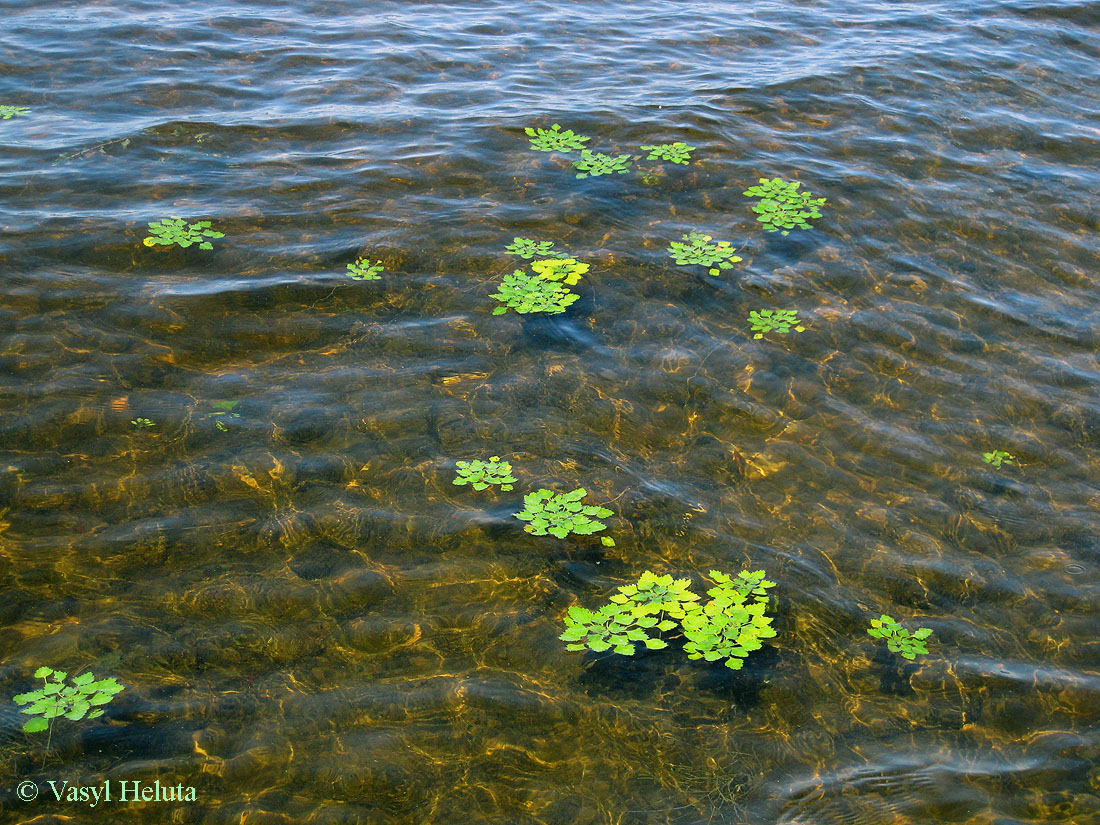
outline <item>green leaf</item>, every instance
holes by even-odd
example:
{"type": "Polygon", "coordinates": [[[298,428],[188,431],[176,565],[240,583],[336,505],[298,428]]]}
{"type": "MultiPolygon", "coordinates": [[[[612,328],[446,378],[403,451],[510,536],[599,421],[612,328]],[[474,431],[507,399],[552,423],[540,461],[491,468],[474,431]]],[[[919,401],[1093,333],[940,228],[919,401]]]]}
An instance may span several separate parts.
{"type": "Polygon", "coordinates": [[[45,731],[49,726],[48,721],[44,718],[35,718],[27,721],[23,726],[23,731],[30,733],[45,731]]]}

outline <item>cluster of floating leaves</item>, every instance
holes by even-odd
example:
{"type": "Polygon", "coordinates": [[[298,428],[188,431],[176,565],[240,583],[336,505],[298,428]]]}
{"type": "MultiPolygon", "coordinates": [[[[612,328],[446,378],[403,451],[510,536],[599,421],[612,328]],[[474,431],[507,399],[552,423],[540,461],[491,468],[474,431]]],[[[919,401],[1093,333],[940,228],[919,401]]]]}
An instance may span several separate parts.
{"type": "Polygon", "coordinates": [[[885,639],[889,650],[900,654],[908,660],[913,660],[917,654],[928,654],[924,640],[931,636],[932,632],[930,628],[920,628],[912,633],[886,614],[882,614],[879,619],[872,619],[870,628],[866,631],[873,637],[885,639]]]}
{"type": "Polygon", "coordinates": [[[722,241],[711,244],[712,236],[697,232],[682,235],[682,242],[669,242],[668,253],[678,265],[699,265],[706,266],[710,275],[717,277],[722,269],[731,269],[733,264],[743,259],[736,255],[736,251],[729,242],[722,241]]]}
{"type": "Polygon", "coordinates": [[[756,333],[753,339],[759,339],[769,332],[774,332],[785,334],[793,327],[796,332],[804,332],[804,327],[799,319],[795,310],[761,310],[757,311],[750,311],[749,316],[752,331],[756,333]]]}
{"type": "Polygon", "coordinates": [[[523,530],[534,535],[552,535],[563,539],[570,534],[590,535],[606,529],[606,525],[597,519],[612,516],[612,510],[596,505],[585,505],[581,501],[588,493],[583,487],[566,493],[557,493],[544,488],[524,496],[524,509],[514,515],[517,519],[527,522],[523,530]]]}
{"type": "Polygon", "coordinates": [[[586,149],[581,152],[581,158],[572,164],[578,171],[576,178],[580,179],[616,173],[625,174],[629,169],[633,159],[631,155],[627,154],[612,156],[603,153],[595,152],[586,149]]]}
{"type": "Polygon", "coordinates": [[[6,120],[16,116],[24,115],[30,110],[26,107],[24,107],[9,105],[0,105],[0,119],[6,120]]]}
{"type": "Polygon", "coordinates": [[[512,474],[512,466],[509,462],[501,460],[499,456],[492,456],[487,460],[456,461],[458,476],[451,482],[458,486],[471,485],[474,490],[481,491],[498,484],[502,491],[511,491],[517,479],[512,474]]]}
{"type": "Polygon", "coordinates": [[[518,255],[526,260],[534,258],[563,257],[568,257],[568,253],[553,251],[554,241],[537,241],[525,238],[515,237],[512,244],[505,247],[506,251],[518,255]]]}
{"type": "Polygon", "coordinates": [[[808,220],[822,217],[818,208],[826,203],[826,198],[812,198],[810,193],[798,191],[801,184],[797,182],[788,182],[778,178],[769,179],[761,177],[759,184],[744,191],[744,195],[762,199],[752,210],[758,214],[757,220],[765,225],[768,231],[780,231],[784,235],[788,235],[791,228],[811,229],[808,220]]]}
{"type": "Polygon", "coordinates": [[[691,153],[696,148],[680,141],[668,144],[650,145],[641,145],[641,150],[649,152],[646,160],[662,160],[687,166],[691,158],[691,153]]]}
{"type": "Polygon", "coordinates": [[[348,277],[354,280],[380,280],[380,273],[384,268],[380,260],[371,265],[368,259],[363,258],[359,258],[353,263],[347,265],[347,273],[348,277]]]}
{"type": "Polygon", "coordinates": [[[171,246],[176,245],[186,248],[197,244],[200,249],[209,250],[214,248],[207,238],[215,239],[225,237],[223,233],[212,229],[210,220],[190,223],[181,218],[171,217],[149,223],[150,235],[143,239],[143,244],[149,247],[160,245],[171,246]]]}
{"type": "Polygon", "coordinates": [[[725,660],[726,667],[735,670],[742,668],[744,658],[762,646],[762,640],[776,636],[766,612],[768,604],[767,590],[776,584],[764,578],[764,571],[742,571],[734,578],[713,569],[709,574],[716,586],[707,591],[709,601],[701,603],[698,595],[692,591],[690,580],[645,571],[635,584],[620,587],[609,603],[595,612],[576,605],[570,608],[565,619],[566,629],[559,637],[570,651],[590,650],[597,652],[612,651],[621,655],[633,655],[637,642],[649,649],[663,649],[668,643],[652,633],[673,631],[678,625],[686,642],[683,647],[690,659],[725,660]]]}

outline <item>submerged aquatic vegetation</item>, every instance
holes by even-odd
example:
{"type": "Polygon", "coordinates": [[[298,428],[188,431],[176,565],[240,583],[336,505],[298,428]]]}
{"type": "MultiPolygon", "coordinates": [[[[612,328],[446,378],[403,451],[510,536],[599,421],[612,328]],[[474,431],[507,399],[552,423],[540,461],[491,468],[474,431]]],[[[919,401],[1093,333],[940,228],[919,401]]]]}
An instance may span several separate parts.
{"type": "Polygon", "coordinates": [[[229,429],[220,417],[240,419],[241,415],[235,412],[235,408],[239,405],[240,401],[224,401],[220,402],[216,402],[212,405],[216,411],[210,414],[215,419],[215,426],[223,432],[229,429]]]}
{"type": "Polygon", "coordinates": [[[140,429],[143,428],[148,428],[154,426],[154,422],[149,419],[145,418],[134,418],[130,423],[134,426],[140,429]]]}
{"type": "Polygon", "coordinates": [[[480,491],[486,489],[490,486],[499,484],[502,491],[509,491],[513,489],[513,483],[518,480],[511,475],[512,466],[509,462],[503,461],[497,456],[491,456],[488,461],[477,460],[456,462],[458,476],[452,481],[454,485],[463,486],[469,483],[476,490],[480,491]]]}
{"type": "Polygon", "coordinates": [[[795,310],[761,310],[759,311],[750,311],[748,320],[751,324],[751,329],[755,332],[754,339],[761,339],[765,333],[774,331],[783,334],[788,333],[792,327],[798,332],[803,332],[805,329],[795,310]]]}
{"type": "Polygon", "coordinates": [[[924,640],[931,636],[932,632],[930,628],[920,628],[912,633],[884,613],[879,619],[873,619],[867,633],[873,637],[886,639],[889,651],[900,653],[905,658],[911,660],[918,654],[928,654],[924,640]]]}
{"type": "Polygon", "coordinates": [[[98,681],[90,671],[74,677],[66,683],[68,673],[41,666],[35,672],[34,676],[43,680],[43,686],[37,690],[13,696],[13,701],[22,707],[21,713],[33,716],[23,725],[23,731],[31,733],[52,730],[53,719],[61,716],[73,721],[101,716],[104,712],[102,706],[107,705],[124,688],[113,676],[98,681]]]}
{"type": "Polygon", "coordinates": [[[553,282],[561,281],[566,286],[576,285],[590,268],[589,264],[579,262],[572,258],[538,260],[531,262],[531,268],[539,278],[553,282]]]}
{"type": "Polygon", "coordinates": [[[491,296],[503,304],[492,311],[494,315],[505,314],[509,308],[521,314],[536,313],[558,314],[563,312],[580,297],[562,285],[527,273],[522,270],[517,270],[511,274],[505,276],[497,292],[491,296]]]}
{"type": "Polygon", "coordinates": [[[0,119],[10,119],[15,116],[19,116],[24,115],[29,112],[29,108],[9,105],[0,105],[0,119]]]}
{"type": "Polygon", "coordinates": [[[748,654],[763,647],[761,640],[774,637],[776,633],[771,626],[772,619],[764,614],[768,606],[767,589],[775,586],[774,582],[766,580],[764,571],[741,571],[735,579],[714,569],[708,574],[718,585],[706,592],[711,600],[697,609],[687,612],[681,621],[684,635],[689,641],[683,646],[690,659],[702,658],[709,662],[725,659],[725,666],[733,670],[741,669],[748,654]]]}
{"type": "Polygon", "coordinates": [[[379,272],[383,271],[384,268],[380,260],[373,265],[369,264],[369,259],[363,258],[357,258],[355,262],[347,265],[347,276],[355,280],[380,280],[379,272]]]}
{"type": "Polygon", "coordinates": [[[648,151],[647,160],[663,160],[678,164],[687,165],[691,159],[690,154],[696,148],[681,141],[668,144],[652,145],[644,145],[640,147],[643,151],[648,151]]]}
{"type": "Polygon", "coordinates": [[[678,265],[700,265],[709,267],[708,271],[711,276],[718,276],[721,269],[731,269],[733,264],[743,259],[735,254],[736,250],[729,242],[722,241],[711,244],[712,236],[697,232],[682,235],[682,242],[669,242],[668,253],[678,265]]]}
{"type": "Polygon", "coordinates": [[[758,214],[757,220],[763,223],[768,231],[780,231],[784,235],[788,235],[791,228],[811,229],[808,220],[822,217],[818,207],[825,204],[826,198],[813,199],[809,193],[797,191],[801,184],[797,182],[787,182],[777,178],[769,179],[761,178],[758,185],[754,186],[743,192],[745,196],[762,198],[752,210],[758,214]]]}
{"type": "Polygon", "coordinates": [[[550,130],[527,127],[524,131],[529,136],[531,147],[539,151],[552,152],[558,151],[565,152],[582,149],[590,137],[579,135],[570,130],[562,130],[559,124],[555,123],[550,130]]]}
{"type": "Polygon", "coordinates": [[[994,450],[992,451],[983,453],[983,460],[987,463],[991,464],[995,467],[999,468],[1004,464],[1012,465],[1016,458],[1011,454],[1002,450],[994,450]]]}
{"type": "Polygon", "coordinates": [[[594,153],[586,149],[581,152],[581,159],[573,162],[574,167],[579,170],[576,178],[581,179],[591,176],[598,176],[615,173],[623,174],[628,171],[633,159],[631,155],[627,154],[612,156],[602,153],[594,153]]]}
{"type": "Polygon", "coordinates": [[[541,489],[524,497],[524,510],[514,514],[517,519],[528,522],[524,527],[525,531],[534,535],[552,535],[564,539],[571,533],[581,535],[590,535],[605,529],[607,525],[596,519],[612,516],[612,510],[595,505],[585,505],[580,502],[588,493],[583,487],[567,493],[556,493],[547,489],[541,489]]]}
{"type": "Polygon", "coordinates": [[[734,578],[713,569],[708,575],[717,585],[706,592],[711,600],[701,605],[688,579],[678,579],[645,571],[635,584],[620,587],[608,604],[595,611],[576,606],[570,608],[565,619],[566,630],[559,637],[570,651],[591,650],[598,653],[610,649],[622,655],[633,655],[635,643],[640,642],[650,649],[663,649],[668,643],[649,633],[671,631],[679,625],[686,640],[684,648],[690,659],[726,660],[725,665],[732,670],[741,669],[744,657],[763,646],[761,641],[776,635],[765,612],[768,605],[767,590],[776,584],[764,578],[764,571],[742,571],[734,578]]]}
{"type": "Polygon", "coordinates": [[[525,259],[553,257],[563,258],[568,257],[568,253],[551,251],[555,243],[551,241],[537,241],[530,239],[516,237],[511,245],[505,247],[506,251],[519,255],[525,259]]]}
{"type": "Polygon", "coordinates": [[[212,244],[203,238],[224,238],[224,233],[212,230],[210,221],[205,221],[189,224],[181,218],[166,218],[159,221],[149,222],[149,228],[151,235],[143,239],[143,245],[150,247],[157,245],[177,245],[184,248],[197,244],[200,249],[209,250],[213,248],[212,244]]]}

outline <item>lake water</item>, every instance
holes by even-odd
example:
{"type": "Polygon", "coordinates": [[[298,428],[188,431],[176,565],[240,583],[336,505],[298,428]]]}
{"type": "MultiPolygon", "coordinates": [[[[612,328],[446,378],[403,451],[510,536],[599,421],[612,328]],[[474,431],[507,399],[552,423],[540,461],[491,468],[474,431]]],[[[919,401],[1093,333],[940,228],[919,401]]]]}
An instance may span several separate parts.
{"type": "Polygon", "coordinates": [[[0,822],[382,825],[741,825],[1004,825],[1100,822],[1100,361],[1100,3],[1069,0],[638,2],[6,2],[0,3],[0,103],[29,109],[0,126],[0,822]],[[778,634],[739,671],[687,659],[677,646],[629,657],[566,652],[558,637],[571,604],[595,608],[646,570],[691,578],[701,593],[707,571],[767,570],[778,634]],[[592,266],[565,315],[492,315],[496,285],[524,261],[503,249],[516,236],[546,240],[592,266]],[[100,719],[58,722],[50,736],[24,733],[14,695],[33,689],[37,666],[114,676],[126,686],[100,719]],[[610,549],[591,536],[529,536],[514,517],[526,492],[586,487],[589,501],[609,507],[610,549]],[[827,202],[811,230],[766,233],[742,192],[763,176],[795,180],[827,202]],[[591,137],[590,149],[641,156],[628,174],[576,179],[571,155],[533,151],[523,129],[558,124],[591,137]],[[123,781],[195,787],[197,802],[57,802],[49,780],[89,785],[123,781]],[[734,244],[743,260],[715,277],[669,258],[667,244],[694,230],[734,244]],[[169,216],[209,221],[226,235],[207,250],[143,246],[148,222],[169,216]],[[880,613],[933,631],[928,654],[906,663],[865,632],[880,613]],[[454,486],[455,461],[492,455],[511,461],[518,481],[511,493],[454,486]],[[797,309],[806,331],[753,337],[747,314],[758,309],[797,309]],[[697,147],[688,166],[647,160],[639,146],[680,141],[697,147]],[[357,256],[385,264],[380,281],[345,277],[357,256]],[[30,779],[42,792],[28,803],[13,788],[30,779]],[[982,459],[994,449],[1016,457],[997,469],[982,459]]]}

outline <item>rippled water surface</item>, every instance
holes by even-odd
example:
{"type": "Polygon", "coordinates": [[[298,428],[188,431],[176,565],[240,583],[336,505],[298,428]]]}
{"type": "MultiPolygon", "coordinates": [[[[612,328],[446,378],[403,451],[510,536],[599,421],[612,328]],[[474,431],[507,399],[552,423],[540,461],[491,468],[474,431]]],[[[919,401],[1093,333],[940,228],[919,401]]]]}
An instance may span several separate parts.
{"type": "Polygon", "coordinates": [[[1100,822],[1100,398],[1100,3],[1070,0],[638,2],[8,2],[0,3],[0,103],[29,108],[0,125],[0,822],[634,825],[650,824],[918,825],[1100,822]],[[773,578],[777,635],[738,672],[686,659],[677,646],[632,657],[569,653],[557,638],[569,605],[596,607],[647,569],[691,578],[749,567],[773,578]],[[492,316],[492,291],[522,261],[503,249],[516,236],[548,240],[591,265],[576,304],[560,316],[492,316]],[[32,688],[36,666],[115,676],[126,686],[100,719],[57,723],[52,736],[24,734],[14,695],[32,688]],[[610,510],[611,549],[592,537],[532,537],[513,516],[527,491],[581,487],[610,510]],[[741,192],[763,176],[795,180],[828,202],[811,230],[765,233],[741,192]],[[589,137],[594,150],[642,155],[629,174],[576,179],[571,156],[532,151],[523,128],[559,123],[589,137]],[[128,781],[195,787],[196,802],[58,803],[48,781],[128,781]],[[744,260],[716,277],[668,258],[667,244],[694,230],[734,243],[744,260]],[[176,214],[223,230],[212,251],[143,246],[148,222],[176,214]],[[879,613],[934,630],[928,654],[906,663],[864,632],[879,613]],[[511,493],[454,486],[455,461],[492,455],[510,459],[519,482],[511,493]],[[806,332],[753,337],[746,316],[755,309],[797,309],[806,332]],[[679,140],[697,147],[687,167],[647,160],[639,146],[679,140]],[[380,281],[351,281],[345,267],[359,255],[385,264],[380,281]],[[12,790],[28,778],[42,788],[35,802],[20,801],[12,790]],[[997,470],[981,454],[998,448],[1017,457],[997,470]]]}

